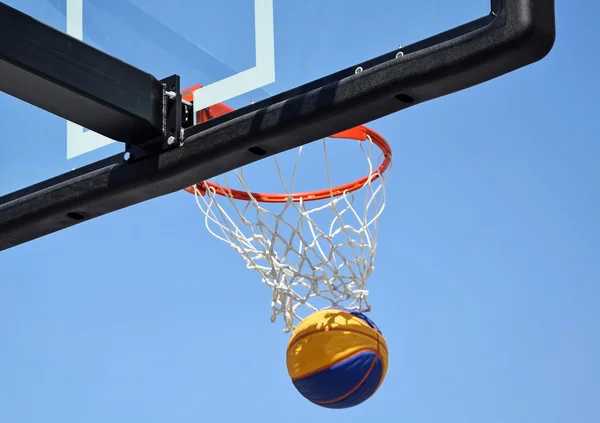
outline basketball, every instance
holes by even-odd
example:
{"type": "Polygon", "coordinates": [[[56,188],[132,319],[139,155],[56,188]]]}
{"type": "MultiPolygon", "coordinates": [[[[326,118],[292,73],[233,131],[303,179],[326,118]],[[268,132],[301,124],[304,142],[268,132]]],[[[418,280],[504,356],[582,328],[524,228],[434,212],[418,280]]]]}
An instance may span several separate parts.
{"type": "Polygon", "coordinates": [[[289,341],[286,356],[287,369],[294,385],[301,395],[313,403],[326,408],[339,409],[348,408],[361,404],[372,396],[380,387],[385,377],[388,364],[388,352],[386,343],[381,332],[373,322],[362,313],[344,309],[328,309],[313,313],[302,321],[294,331],[289,341]]]}

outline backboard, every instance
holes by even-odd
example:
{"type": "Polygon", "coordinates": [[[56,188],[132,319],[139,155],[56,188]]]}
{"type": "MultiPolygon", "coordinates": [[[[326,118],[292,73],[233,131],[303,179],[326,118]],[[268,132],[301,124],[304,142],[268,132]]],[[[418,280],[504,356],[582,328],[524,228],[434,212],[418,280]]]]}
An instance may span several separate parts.
{"type": "MultiPolygon", "coordinates": [[[[193,92],[193,112],[223,102],[236,109],[252,113],[319,90],[321,97],[307,97],[292,110],[289,102],[286,112],[310,120],[309,110],[338,104],[347,111],[353,127],[396,111],[485,81],[540,59],[550,50],[554,39],[552,0],[408,0],[396,1],[378,0],[368,3],[356,0],[307,0],[300,2],[275,0],[3,0],[5,4],[159,79],[175,74],[181,77],[181,88],[203,85],[193,92]],[[412,88],[422,90],[422,97],[393,92],[394,103],[368,104],[391,87],[383,84],[399,75],[396,68],[388,67],[374,74],[376,66],[406,59],[404,80],[416,81],[426,60],[417,61],[450,39],[441,63],[412,88]],[[484,43],[494,44],[493,37],[501,33],[486,32],[494,24],[508,33],[521,19],[528,28],[494,53],[484,43]],[[465,50],[465,61],[453,63],[452,58],[461,56],[462,35],[479,31],[472,41],[473,49],[481,47],[483,54],[465,50]],[[340,82],[363,72],[374,76],[367,84],[348,86],[346,91],[340,89],[340,82]],[[508,50],[520,42],[526,46],[528,36],[536,42],[509,58],[508,50]],[[427,78],[440,78],[453,77],[453,83],[427,87],[427,78]],[[499,13],[508,5],[511,15],[499,13]],[[534,14],[539,21],[528,21],[534,14]]],[[[72,175],[78,177],[88,172],[86,166],[125,152],[123,143],[5,93],[0,93],[0,196],[6,204],[67,180],[71,177],[10,196],[14,192],[77,169],[85,169],[72,175]]],[[[313,124],[326,135],[327,113],[324,108],[313,124]]],[[[74,223],[46,223],[52,227],[40,232],[48,233],[74,223]]],[[[332,133],[345,129],[343,121],[330,120],[332,133]]],[[[174,191],[172,183],[148,198],[174,191]]],[[[138,198],[109,208],[116,209],[147,199],[138,198]]],[[[290,148],[308,141],[316,132],[283,148],[290,148]]],[[[91,218],[112,211],[108,209],[88,212],[91,218]]],[[[191,129],[187,136],[199,135],[200,129],[191,129]]],[[[219,173],[222,169],[206,166],[207,171],[219,173]]],[[[280,126],[295,127],[291,121],[280,126]]],[[[118,92],[120,85],[116,82],[113,89],[118,92]]]]}
{"type": "MultiPolygon", "coordinates": [[[[297,2],[270,0],[35,0],[6,0],[6,4],[160,78],[176,73],[182,76],[182,87],[203,85],[194,98],[197,109],[224,101],[236,108],[290,89],[399,47],[451,28],[489,13],[489,0],[461,0],[450,3],[433,0],[377,1],[367,7],[359,0],[309,1],[297,2]]],[[[123,146],[106,137],[2,93],[0,101],[3,112],[0,128],[2,140],[8,138],[13,123],[18,123],[22,135],[29,143],[0,143],[0,196],[122,151],[123,146]]]]}

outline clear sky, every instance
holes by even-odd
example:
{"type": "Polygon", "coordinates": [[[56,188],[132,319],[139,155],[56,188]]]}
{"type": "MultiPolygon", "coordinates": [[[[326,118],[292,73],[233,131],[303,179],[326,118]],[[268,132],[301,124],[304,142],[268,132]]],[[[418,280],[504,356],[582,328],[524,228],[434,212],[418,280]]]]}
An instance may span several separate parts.
{"type": "MultiPolygon", "coordinates": [[[[600,314],[600,195],[599,57],[595,43],[599,5],[591,0],[557,1],[557,44],[549,56],[540,63],[488,83],[369,123],[388,139],[395,153],[374,273],[369,282],[372,318],[382,328],[390,349],[390,366],[383,388],[367,403],[347,411],[323,410],[307,402],[294,390],[285,370],[286,336],[280,323],[270,324],[270,294],[237,254],[207,233],[192,196],[182,192],[139,205],[0,253],[0,423],[48,423],[329,422],[337,418],[352,422],[487,423],[591,423],[600,421],[600,314]]],[[[435,0],[296,2],[275,0],[277,82],[252,94],[259,99],[485,14],[489,7],[487,0],[446,2],[435,0]]],[[[253,12],[244,2],[228,0],[217,5],[201,0],[202,16],[188,0],[134,2],[156,16],[168,5],[176,10],[162,18],[183,37],[123,15],[142,35],[117,24],[110,12],[117,2],[89,0],[88,40],[161,77],[180,72],[186,86],[199,83],[192,71],[206,64],[206,78],[217,79],[252,63],[244,15],[253,12]],[[165,60],[151,35],[164,35],[200,46],[196,52],[179,43],[165,60]],[[215,61],[206,52],[217,52],[215,61]]],[[[72,165],[64,159],[65,123],[4,95],[0,97],[0,194],[57,173],[72,165]],[[15,138],[15,125],[25,134],[15,138]]],[[[64,29],[65,1],[11,0],[10,4],[64,29]]],[[[98,158],[92,154],[75,160],[77,164],[98,158]]],[[[248,99],[243,98],[230,102],[236,108],[248,99]]]]}

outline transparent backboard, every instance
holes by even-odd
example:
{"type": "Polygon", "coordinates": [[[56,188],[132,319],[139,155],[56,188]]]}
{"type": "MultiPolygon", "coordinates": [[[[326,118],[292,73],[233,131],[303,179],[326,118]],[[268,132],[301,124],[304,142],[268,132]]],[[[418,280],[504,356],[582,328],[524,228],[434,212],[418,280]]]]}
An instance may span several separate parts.
{"type": "MultiPolygon", "coordinates": [[[[274,0],[4,0],[7,4],[45,23],[162,79],[173,74],[180,74],[183,87],[203,85],[194,95],[194,106],[200,108],[223,102],[235,108],[269,97],[384,53],[397,49],[488,14],[491,0],[457,0],[450,2],[439,0],[376,0],[369,2],[354,0],[305,0],[301,2],[274,0]]],[[[0,196],[123,151],[123,145],[5,94],[0,93],[0,184],[0,196]]]]}

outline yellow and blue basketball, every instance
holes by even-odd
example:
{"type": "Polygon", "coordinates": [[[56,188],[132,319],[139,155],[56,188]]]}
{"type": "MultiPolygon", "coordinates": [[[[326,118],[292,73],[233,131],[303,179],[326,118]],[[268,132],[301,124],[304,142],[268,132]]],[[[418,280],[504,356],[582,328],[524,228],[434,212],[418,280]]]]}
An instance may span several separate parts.
{"type": "Polygon", "coordinates": [[[388,355],[387,346],[382,334],[375,324],[362,313],[344,309],[327,309],[312,314],[300,323],[289,340],[286,359],[288,372],[296,389],[308,400],[322,407],[338,409],[353,407],[366,401],[377,391],[384,380],[388,364],[388,355]]]}

